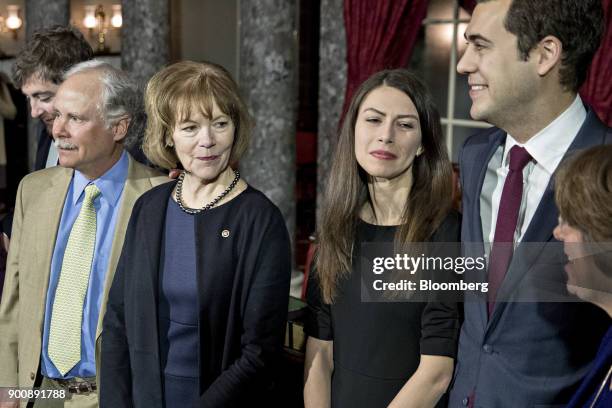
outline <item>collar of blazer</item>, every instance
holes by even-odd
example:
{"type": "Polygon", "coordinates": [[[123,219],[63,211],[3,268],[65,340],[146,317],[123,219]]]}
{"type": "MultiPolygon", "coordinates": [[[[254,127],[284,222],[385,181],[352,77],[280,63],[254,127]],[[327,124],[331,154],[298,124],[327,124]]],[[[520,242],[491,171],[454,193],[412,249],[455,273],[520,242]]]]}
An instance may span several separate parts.
{"type": "MultiPolygon", "coordinates": [[[[525,234],[523,241],[529,242],[548,241],[552,236],[552,230],[556,224],[558,216],[554,201],[554,183],[551,179],[533,218],[532,222],[525,234]],[[551,228],[544,228],[551,225],[551,228]]],[[[474,211],[472,219],[480,221],[480,207],[478,198],[482,189],[488,163],[497,150],[505,141],[507,135],[502,129],[492,128],[487,137],[487,143],[475,154],[474,163],[482,163],[482,166],[475,166],[471,177],[476,177],[477,182],[473,184],[474,190],[470,192],[475,199],[474,211]]],[[[564,156],[564,160],[578,150],[599,144],[612,143],[612,130],[601,122],[594,111],[587,106],[587,116],[579,131],[564,156]]],[[[482,231],[481,225],[475,231],[482,231]]],[[[483,237],[480,233],[481,242],[483,237]]]]}
{"type": "MultiPolygon", "coordinates": [[[[551,178],[529,226],[521,242],[530,242],[529,250],[522,252],[525,256],[513,257],[505,279],[497,295],[501,298],[507,298],[516,287],[544,249],[545,245],[553,239],[552,232],[557,223],[558,213],[554,200],[554,178],[551,178]],[[535,247],[540,246],[540,251],[535,247]]],[[[587,116],[579,131],[564,156],[564,160],[579,150],[601,144],[612,143],[612,134],[610,128],[601,122],[594,111],[587,107],[587,116]]],[[[491,157],[497,148],[505,139],[506,133],[500,130],[492,135],[490,146],[487,150],[491,157]]],[[[495,308],[489,323],[493,322],[503,308],[503,302],[500,306],[495,308]]],[[[521,244],[519,244],[515,251],[521,251],[521,244]]],[[[480,179],[478,192],[483,187],[480,179]]],[[[484,166],[486,170],[487,159],[484,166]]],[[[475,219],[480,220],[480,216],[475,219]]]]}

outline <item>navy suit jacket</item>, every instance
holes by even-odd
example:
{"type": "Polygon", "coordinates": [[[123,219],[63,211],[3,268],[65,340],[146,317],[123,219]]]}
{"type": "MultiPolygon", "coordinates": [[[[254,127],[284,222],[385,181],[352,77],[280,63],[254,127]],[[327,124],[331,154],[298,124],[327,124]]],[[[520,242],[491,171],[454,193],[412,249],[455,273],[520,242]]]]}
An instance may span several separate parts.
{"type": "Polygon", "coordinates": [[[34,168],[35,171],[40,170],[45,168],[51,144],[53,139],[48,133],[43,123],[39,121],[37,125],[37,138],[38,140],[36,156],[34,168]]]}
{"type": "MultiPolygon", "coordinates": [[[[487,300],[465,293],[465,320],[460,334],[458,358],[450,395],[449,407],[461,407],[471,405],[475,407],[534,407],[561,406],[567,404],[592,362],[603,334],[609,323],[609,317],[594,305],[584,303],[520,302],[512,301],[517,286],[535,275],[533,253],[545,253],[545,245],[555,241],[552,232],[557,224],[558,212],[554,202],[553,180],[551,180],[521,242],[518,246],[498,295],[505,298],[509,302],[497,302],[491,318],[487,318],[487,300]],[[542,251],[534,251],[533,246],[542,246],[542,251]]],[[[462,243],[483,243],[483,237],[480,213],[480,196],[488,164],[497,149],[506,140],[506,132],[493,128],[468,138],[460,153],[460,170],[463,198],[462,243]]],[[[585,122],[566,153],[565,157],[581,149],[612,142],[612,130],[601,122],[593,111],[589,109],[585,122]]],[[[563,273],[563,262],[555,266],[558,273],[563,273]]],[[[558,251],[562,245],[554,244],[558,251]]]]}

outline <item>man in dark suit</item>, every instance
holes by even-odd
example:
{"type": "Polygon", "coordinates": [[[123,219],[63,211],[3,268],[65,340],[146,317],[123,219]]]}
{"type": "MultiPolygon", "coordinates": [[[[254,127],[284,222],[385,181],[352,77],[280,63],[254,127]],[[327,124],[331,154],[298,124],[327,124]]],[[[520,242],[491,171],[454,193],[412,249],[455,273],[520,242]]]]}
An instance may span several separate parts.
{"type": "Polygon", "coordinates": [[[37,119],[37,137],[38,145],[35,164],[35,171],[57,165],[57,151],[52,145],[51,131],[54,117],[52,103],[58,88],[62,81],[62,76],[69,68],[78,63],[93,58],[93,50],[80,32],[71,26],[55,26],[36,31],[24,48],[18,55],[14,64],[12,73],[14,85],[26,95],[30,105],[32,118],[37,119]]]}
{"type": "MultiPolygon", "coordinates": [[[[560,406],[568,402],[592,360],[606,325],[607,316],[589,305],[574,303],[555,303],[542,298],[530,298],[531,302],[519,302],[520,290],[531,280],[539,277],[534,254],[547,253],[541,249],[554,241],[552,232],[557,223],[558,212],[554,204],[552,177],[562,159],[575,151],[589,146],[612,142],[612,133],[582,101],[577,92],[584,79],[603,32],[603,13],[600,0],[490,0],[478,2],[465,35],[469,46],[456,67],[460,73],[468,75],[472,105],[470,113],[474,119],[486,121],[496,126],[467,140],[460,154],[463,207],[462,242],[478,244],[489,260],[485,279],[490,283],[487,298],[482,300],[467,292],[465,299],[465,321],[460,335],[458,361],[448,406],[502,407],[560,406]]],[[[563,272],[561,259],[553,269],[560,277],[563,272]]]]}

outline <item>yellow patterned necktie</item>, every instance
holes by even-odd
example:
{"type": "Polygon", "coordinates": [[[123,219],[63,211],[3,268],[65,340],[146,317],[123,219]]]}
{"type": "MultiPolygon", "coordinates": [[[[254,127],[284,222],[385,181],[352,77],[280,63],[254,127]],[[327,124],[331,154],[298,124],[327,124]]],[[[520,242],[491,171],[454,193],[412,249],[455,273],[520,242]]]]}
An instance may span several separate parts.
{"type": "Polygon", "coordinates": [[[85,197],[79,214],[70,232],[65,251],[58,284],[53,304],[49,335],[48,354],[50,359],[63,376],[81,360],[81,336],[84,299],[87,291],[93,256],[96,234],[96,213],[94,201],[101,191],[93,184],[89,184],[85,189],[85,197]]]}

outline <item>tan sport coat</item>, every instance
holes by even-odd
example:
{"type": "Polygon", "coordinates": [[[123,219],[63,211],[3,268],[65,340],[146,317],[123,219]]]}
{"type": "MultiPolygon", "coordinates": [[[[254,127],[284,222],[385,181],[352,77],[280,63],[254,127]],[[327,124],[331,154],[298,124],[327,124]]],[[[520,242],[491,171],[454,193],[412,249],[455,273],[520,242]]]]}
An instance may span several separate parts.
{"type": "MultiPolygon", "coordinates": [[[[51,260],[64,203],[74,170],[56,166],[27,175],[20,184],[18,190],[2,300],[0,307],[0,387],[16,386],[29,388],[33,386],[40,363],[45,304],[49,280],[51,260]]],[[[155,186],[167,182],[168,178],[129,157],[128,173],[121,200],[108,267],[96,333],[96,367],[99,367],[100,337],[108,293],[121,251],[127,226],[133,205],[140,195],[155,186]]]]}

